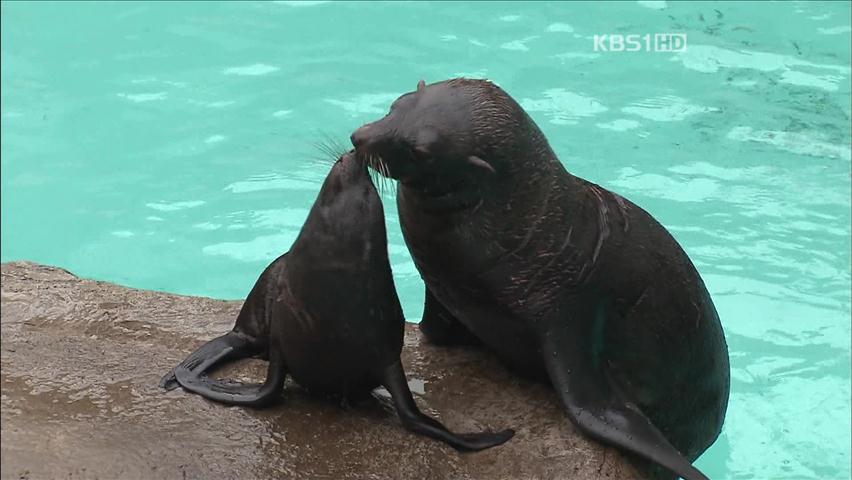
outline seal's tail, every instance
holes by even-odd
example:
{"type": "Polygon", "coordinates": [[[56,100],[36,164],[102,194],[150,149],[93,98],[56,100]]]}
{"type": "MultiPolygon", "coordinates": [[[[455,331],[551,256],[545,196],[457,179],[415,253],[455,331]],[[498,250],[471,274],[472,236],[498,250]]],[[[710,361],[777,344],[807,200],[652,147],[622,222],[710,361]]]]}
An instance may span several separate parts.
{"type": "Polygon", "coordinates": [[[179,386],[212,400],[224,403],[249,406],[261,406],[271,401],[283,386],[286,372],[278,349],[271,349],[269,367],[266,381],[261,385],[244,384],[237,382],[230,382],[212,379],[204,374],[216,365],[227,360],[234,360],[251,356],[257,353],[260,346],[249,337],[232,331],[206,343],[184,360],[171,372],[163,377],[160,382],[160,387],[170,390],[179,386]]]}

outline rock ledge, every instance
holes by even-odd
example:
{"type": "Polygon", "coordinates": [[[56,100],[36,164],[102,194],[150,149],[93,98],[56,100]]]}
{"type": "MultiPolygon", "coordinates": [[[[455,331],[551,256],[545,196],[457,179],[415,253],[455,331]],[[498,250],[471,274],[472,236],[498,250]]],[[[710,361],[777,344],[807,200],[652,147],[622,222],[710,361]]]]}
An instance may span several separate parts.
{"type": "MultiPolygon", "coordinates": [[[[347,408],[308,396],[288,381],[282,403],[263,410],[225,407],[177,390],[167,393],[157,388],[159,378],[201,343],[230,329],[241,302],[173,295],[81,279],[63,269],[24,262],[2,264],[2,479],[133,479],[184,478],[297,479],[321,478],[340,479],[638,479],[637,473],[620,453],[583,438],[569,425],[549,388],[517,379],[485,352],[434,347],[422,343],[416,327],[407,328],[403,360],[421,408],[457,431],[514,428],[517,435],[505,445],[479,453],[459,454],[441,443],[410,434],[401,427],[395,415],[378,400],[347,408]]],[[[251,359],[225,373],[239,377],[262,378],[265,364],[251,359]]]]}

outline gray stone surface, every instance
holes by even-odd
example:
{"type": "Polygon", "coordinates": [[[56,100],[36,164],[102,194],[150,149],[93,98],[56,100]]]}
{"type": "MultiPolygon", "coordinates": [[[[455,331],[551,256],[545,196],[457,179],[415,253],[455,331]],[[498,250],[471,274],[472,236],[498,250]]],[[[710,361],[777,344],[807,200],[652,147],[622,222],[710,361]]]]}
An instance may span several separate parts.
{"type": "MultiPolygon", "coordinates": [[[[203,342],[230,329],[241,302],[179,296],[80,279],[63,269],[16,261],[2,267],[2,479],[118,479],[201,478],[280,479],[284,478],[375,479],[637,479],[635,469],[617,452],[581,437],[567,422],[549,388],[517,379],[485,352],[423,345],[419,333],[412,325],[407,329],[403,360],[413,387],[424,392],[416,397],[422,408],[456,431],[514,428],[518,434],[505,445],[482,452],[461,455],[445,445],[406,432],[386,403],[375,399],[349,408],[309,396],[288,381],[281,404],[261,410],[222,406],[179,390],[165,392],[156,387],[160,377],[203,342]]],[[[252,359],[223,372],[241,378],[263,379],[264,363],[252,359]]]]}

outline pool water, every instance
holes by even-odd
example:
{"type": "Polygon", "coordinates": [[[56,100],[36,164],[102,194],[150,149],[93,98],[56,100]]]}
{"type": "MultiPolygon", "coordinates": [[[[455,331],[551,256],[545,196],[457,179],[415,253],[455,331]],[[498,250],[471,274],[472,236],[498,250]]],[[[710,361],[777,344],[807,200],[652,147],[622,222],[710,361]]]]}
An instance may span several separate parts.
{"type": "MultiPolygon", "coordinates": [[[[696,464],[713,479],[850,479],[850,35],[850,2],[736,3],[328,3],[324,2],[220,3],[3,3],[2,11],[2,261],[25,259],[62,266],[80,275],[143,288],[232,299],[243,298],[264,266],[291,245],[331,164],[316,143],[331,140],[347,145],[350,131],[383,115],[397,95],[414,89],[419,78],[430,82],[456,76],[489,77],[517,98],[538,123],[569,171],[625,195],[655,215],[678,239],[695,262],[713,296],[726,331],[731,356],[732,390],[724,433],[696,464]],[[648,35],[686,33],[686,52],[595,50],[594,35],[648,35]]],[[[423,287],[401,237],[392,190],[384,194],[392,266],[406,316],[416,322],[422,312],[423,287]]]]}

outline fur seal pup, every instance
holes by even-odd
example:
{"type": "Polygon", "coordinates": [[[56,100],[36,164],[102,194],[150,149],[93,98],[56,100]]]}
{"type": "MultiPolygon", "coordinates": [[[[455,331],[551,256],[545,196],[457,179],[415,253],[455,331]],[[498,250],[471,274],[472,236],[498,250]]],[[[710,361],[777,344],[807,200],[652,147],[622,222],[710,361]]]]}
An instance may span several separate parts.
{"type": "Polygon", "coordinates": [[[352,397],[361,396],[380,385],[388,390],[403,425],[413,432],[440,440],[461,451],[475,451],[502,444],[514,435],[513,431],[455,434],[419,410],[409,389],[400,359],[404,333],[404,318],[392,278],[382,204],[365,165],[350,152],[341,157],[332,168],[292,248],[265,269],[246,299],[232,331],[203,345],[161,380],[161,386],[170,390],[178,385],[214,401],[235,405],[262,406],[279,397],[287,374],[310,391],[352,397]],[[267,378],[262,385],[250,385],[211,379],[204,374],[219,363],[259,354],[269,358],[267,378]]]}
{"type": "Polygon", "coordinates": [[[380,173],[398,180],[397,202],[404,239],[427,288],[421,330],[433,343],[483,343],[519,371],[549,378],[571,421],[585,434],[651,462],[640,462],[653,476],[671,478],[672,472],[689,480],[707,479],[691,463],[718,437],[724,420],[729,393],[729,364],[726,342],[715,307],[697,270],[674,238],[646,211],[618,195],[567,172],[537,126],[515,100],[493,83],[482,80],[455,79],[426,86],[421,80],[416,91],[398,97],[385,117],[361,127],[350,136],[357,154],[380,173]]]}

